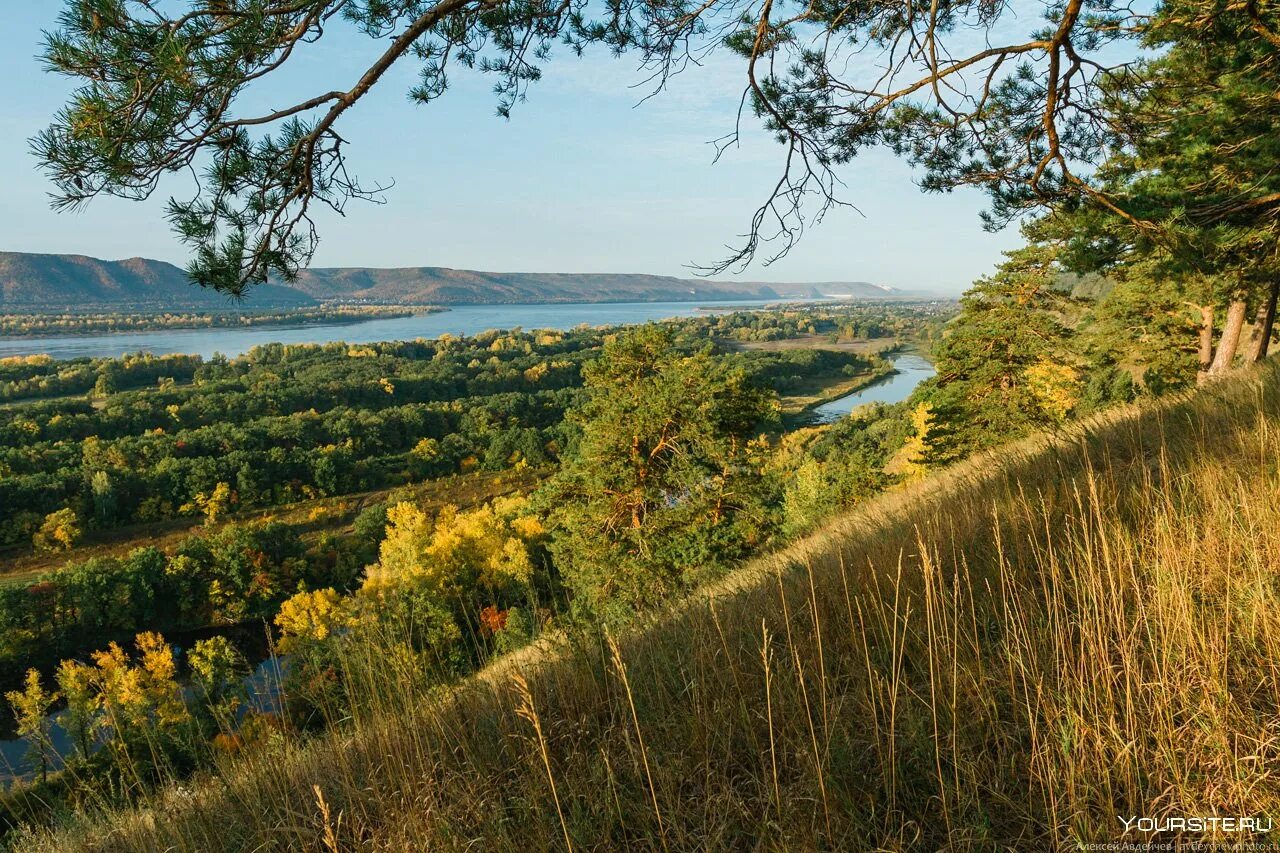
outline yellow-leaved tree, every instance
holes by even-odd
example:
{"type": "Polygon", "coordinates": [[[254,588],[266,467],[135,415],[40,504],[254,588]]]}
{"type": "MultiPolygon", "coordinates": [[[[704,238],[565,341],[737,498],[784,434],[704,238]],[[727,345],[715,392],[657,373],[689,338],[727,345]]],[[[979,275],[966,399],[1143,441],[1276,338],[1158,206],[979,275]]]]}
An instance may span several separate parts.
{"type": "Polygon", "coordinates": [[[224,482],[218,482],[210,494],[200,493],[195,496],[194,502],[204,516],[206,525],[211,526],[223,520],[232,507],[239,499],[228,483],[224,482]]]}
{"type": "Polygon", "coordinates": [[[900,475],[905,483],[922,478],[927,471],[927,461],[929,449],[929,435],[936,419],[928,402],[921,402],[913,410],[911,414],[912,433],[886,467],[887,473],[900,475]]]}
{"type": "Polygon", "coordinates": [[[1064,423],[1079,403],[1081,390],[1081,373],[1074,365],[1060,361],[1052,361],[1044,359],[1027,368],[1024,375],[1028,389],[1047,419],[1057,423],[1064,423]]]}
{"type": "Polygon", "coordinates": [[[478,592],[494,596],[521,594],[533,580],[533,566],[528,547],[545,535],[541,523],[527,512],[526,498],[500,498],[475,510],[461,511],[451,504],[442,507],[434,520],[412,503],[399,503],[388,509],[386,535],[380,547],[378,562],[367,569],[362,592],[369,596],[410,584],[446,599],[478,592]]]}
{"type": "Polygon", "coordinates": [[[445,659],[456,653],[463,635],[492,637],[498,632],[497,647],[509,649],[532,636],[533,619],[522,610],[535,604],[536,555],[546,534],[541,522],[531,513],[526,497],[506,497],[474,509],[462,510],[449,504],[441,508],[434,518],[414,503],[401,502],[388,508],[386,532],[376,563],[367,567],[364,582],[356,597],[362,618],[403,618],[417,638],[413,643],[445,659]],[[508,626],[511,630],[495,632],[493,626],[508,626]]]}
{"type": "Polygon", "coordinates": [[[51,724],[48,715],[53,705],[60,697],[56,692],[45,690],[37,669],[27,669],[23,689],[8,692],[4,695],[14,712],[17,734],[28,742],[28,760],[39,769],[42,781],[47,779],[48,770],[55,753],[51,738],[51,724]]]}
{"type": "Polygon", "coordinates": [[[366,568],[364,582],[354,595],[345,598],[332,588],[299,592],[284,602],[275,621],[281,633],[280,650],[291,654],[291,703],[297,708],[328,709],[342,699],[347,684],[332,678],[334,671],[354,659],[333,652],[344,645],[356,648],[371,634],[377,638],[380,668],[409,683],[442,672],[458,672],[484,659],[490,647],[500,651],[520,645],[534,635],[537,573],[545,531],[523,497],[507,497],[467,511],[448,504],[433,514],[412,501],[396,501],[386,511],[385,533],[376,562],[366,568]]]}
{"type": "Polygon", "coordinates": [[[322,641],[352,624],[354,620],[351,604],[332,588],[310,591],[301,591],[285,601],[275,619],[275,623],[282,633],[279,647],[282,652],[291,653],[311,642],[322,641]]]}
{"type": "Polygon", "coordinates": [[[78,543],[82,535],[78,517],[72,508],[62,508],[46,516],[33,538],[33,545],[38,551],[53,552],[68,551],[78,543]]]}
{"type": "Polygon", "coordinates": [[[188,738],[193,720],[176,677],[177,667],[172,648],[159,633],[145,632],[134,637],[138,658],[136,664],[115,641],[92,655],[93,667],[69,667],[59,676],[82,686],[84,695],[74,700],[82,706],[77,713],[90,716],[92,729],[104,737],[110,754],[118,766],[136,772],[145,767],[154,768],[166,760],[172,748],[188,738]]]}

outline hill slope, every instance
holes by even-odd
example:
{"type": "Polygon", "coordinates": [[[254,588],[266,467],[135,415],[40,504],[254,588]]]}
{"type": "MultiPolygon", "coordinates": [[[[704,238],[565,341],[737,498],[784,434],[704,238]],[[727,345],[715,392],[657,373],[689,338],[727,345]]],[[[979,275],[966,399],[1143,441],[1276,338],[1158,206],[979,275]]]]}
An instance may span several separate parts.
{"type": "Polygon", "coordinates": [[[295,290],[275,285],[266,285],[253,291],[239,306],[224,295],[192,285],[183,270],[169,263],[141,258],[107,261],[80,255],[58,255],[0,252],[0,310],[166,310],[288,307],[316,305],[314,298],[295,290]]]}
{"type": "Polygon", "coordinates": [[[508,273],[484,272],[433,267],[379,269],[369,268],[317,268],[304,270],[292,286],[316,298],[389,304],[539,303],[546,302],[649,301],[686,301],[692,299],[738,299],[777,298],[778,294],[767,288],[730,287],[707,282],[692,282],[670,277],[642,275],[508,273]]]}
{"type": "Polygon", "coordinates": [[[722,282],[638,274],[500,273],[432,267],[396,268],[316,268],[304,270],[292,284],[274,283],[251,289],[242,303],[191,285],[184,271],[167,262],[138,258],[110,262],[85,256],[0,252],[0,309],[8,311],[254,309],[315,305],[318,301],[397,305],[430,305],[577,302],[740,300],[840,296],[850,298],[891,298],[919,295],[862,282],[834,282],[814,284],[770,284],[755,282],[722,282]]]}
{"type": "Polygon", "coordinates": [[[168,792],[153,807],[83,822],[58,836],[27,838],[29,849],[552,849],[1050,849],[1121,837],[1120,816],[1273,815],[1280,809],[1280,681],[1273,664],[1280,656],[1280,505],[1273,499],[1280,470],[1280,366],[1271,363],[1238,379],[1150,408],[1123,410],[1058,436],[1027,441],[881,498],[772,559],[762,561],[610,642],[544,643],[507,657],[446,695],[429,689],[412,669],[394,672],[387,649],[369,649],[344,665],[363,701],[349,730],[298,747],[280,743],[228,764],[219,782],[168,792]]]}
{"type": "Polygon", "coordinates": [[[901,293],[864,282],[813,284],[771,284],[756,282],[724,282],[638,274],[502,273],[432,267],[408,268],[314,268],[302,271],[292,286],[319,299],[391,304],[543,303],[548,302],[675,301],[798,298],[818,298],[826,294],[840,294],[860,298],[891,298],[901,293]]]}

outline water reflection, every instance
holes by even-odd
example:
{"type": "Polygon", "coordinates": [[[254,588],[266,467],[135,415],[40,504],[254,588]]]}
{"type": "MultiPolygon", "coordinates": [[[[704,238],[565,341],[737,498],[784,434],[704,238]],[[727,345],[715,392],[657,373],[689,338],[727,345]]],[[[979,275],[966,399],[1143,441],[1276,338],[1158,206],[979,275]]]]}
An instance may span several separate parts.
{"type": "Polygon", "coordinates": [[[84,334],[42,337],[0,337],[0,358],[46,353],[59,360],[83,357],[114,357],[134,352],[197,354],[207,359],[217,351],[229,357],[240,356],[256,345],[271,343],[297,344],[342,341],[353,344],[438,337],[443,334],[472,335],[490,329],[547,329],[566,330],[582,324],[594,326],[629,324],[710,313],[722,313],[779,304],[779,300],[737,301],[721,303],[673,302],[637,303],[593,303],[455,306],[446,311],[407,317],[367,320],[353,323],[239,328],[161,330],[141,332],[84,334]]]}
{"type": "Polygon", "coordinates": [[[849,394],[814,408],[811,412],[810,422],[815,424],[830,423],[847,416],[857,407],[869,403],[893,404],[907,399],[919,383],[937,374],[933,365],[917,353],[905,352],[892,357],[897,372],[849,394]]]}

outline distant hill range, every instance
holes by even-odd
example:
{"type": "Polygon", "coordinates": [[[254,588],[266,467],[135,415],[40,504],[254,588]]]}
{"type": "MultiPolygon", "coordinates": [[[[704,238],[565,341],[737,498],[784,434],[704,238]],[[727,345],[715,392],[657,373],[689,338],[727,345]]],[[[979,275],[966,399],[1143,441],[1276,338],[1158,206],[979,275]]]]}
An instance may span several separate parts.
{"type": "Polygon", "coordinates": [[[639,301],[680,301],[795,298],[818,298],[835,293],[856,298],[890,298],[909,294],[865,282],[784,284],[753,282],[725,282],[642,274],[552,273],[498,273],[435,267],[404,268],[315,268],[304,270],[290,286],[323,301],[353,301],[386,304],[460,304],[639,301]]]}
{"type": "Polygon", "coordinates": [[[18,311],[83,310],[158,311],[301,307],[316,305],[315,299],[297,290],[276,285],[266,285],[254,291],[252,298],[239,306],[226,295],[192,285],[184,270],[166,262],[141,258],[107,261],[80,255],[56,255],[0,252],[0,310],[18,311]]]}
{"type": "Polygon", "coordinates": [[[861,282],[784,283],[724,282],[639,274],[499,273],[432,267],[396,268],[316,268],[304,270],[289,286],[279,282],[254,288],[238,306],[226,296],[190,285],[184,271],[166,262],[137,258],[114,262],[76,255],[48,255],[0,252],[0,310],[188,310],[281,308],[328,303],[354,303],[396,305],[441,305],[522,303],[792,299],[832,297],[860,299],[910,298],[929,295],[861,282]]]}

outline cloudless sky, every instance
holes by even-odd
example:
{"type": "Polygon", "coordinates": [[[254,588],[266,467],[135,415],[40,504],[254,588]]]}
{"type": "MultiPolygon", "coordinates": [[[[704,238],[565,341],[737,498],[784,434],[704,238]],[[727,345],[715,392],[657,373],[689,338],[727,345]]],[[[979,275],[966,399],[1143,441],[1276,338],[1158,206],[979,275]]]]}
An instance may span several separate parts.
{"type": "MultiPolygon", "coordinates": [[[[641,104],[643,75],[630,57],[614,59],[602,50],[577,59],[562,49],[544,67],[544,76],[508,121],[496,117],[492,78],[455,68],[452,89],[428,107],[409,103],[406,92],[417,76],[413,62],[405,60],[340,121],[339,132],[348,140],[351,170],[367,184],[395,181],[382,206],[352,202],[345,218],[322,217],[317,266],[443,266],[497,271],[690,273],[687,265],[718,260],[737,239],[780,172],[783,150],[745,117],[743,143],[713,164],[712,140],[731,129],[743,84],[741,64],[727,55],[679,76],[668,91],[641,104]]],[[[999,262],[1000,252],[1020,242],[1015,228],[986,234],[977,218],[985,199],[973,189],[942,195],[920,193],[911,170],[887,152],[871,151],[841,169],[845,198],[860,210],[835,210],[784,259],[771,266],[755,263],[736,278],[761,281],[863,281],[956,294],[999,262]]],[[[78,213],[55,214],[48,206],[49,185],[28,149],[28,139],[45,126],[73,86],[70,80],[45,72],[37,58],[44,29],[52,28],[61,2],[0,2],[0,250],[84,254],[111,259],[142,255],[184,264],[186,253],[163,219],[164,198],[191,194],[190,178],[174,176],[145,204],[102,197],[78,213]]],[[[275,80],[249,95],[251,106],[280,107],[335,87],[348,88],[383,46],[341,24],[275,80]]]]}

